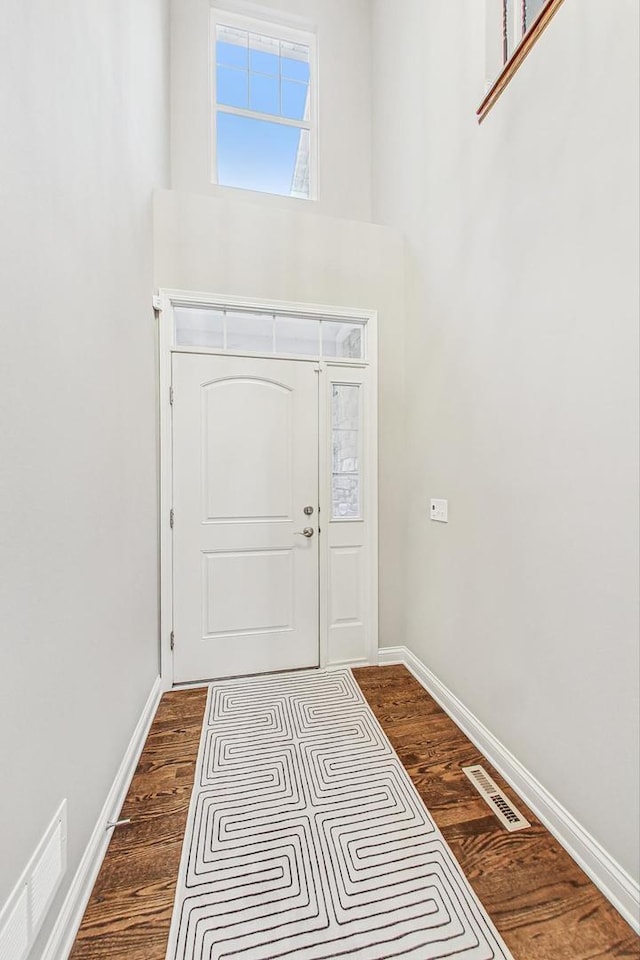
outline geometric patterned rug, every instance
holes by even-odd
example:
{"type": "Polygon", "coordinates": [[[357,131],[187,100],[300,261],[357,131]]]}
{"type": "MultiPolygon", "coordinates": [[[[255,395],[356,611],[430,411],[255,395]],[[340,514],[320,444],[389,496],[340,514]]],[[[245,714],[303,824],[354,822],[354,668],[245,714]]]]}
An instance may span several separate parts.
{"type": "Polygon", "coordinates": [[[302,673],[217,682],[210,685],[183,850],[166,960],[277,960],[362,960],[463,958],[467,960],[512,959],[348,670],[302,673]]]}

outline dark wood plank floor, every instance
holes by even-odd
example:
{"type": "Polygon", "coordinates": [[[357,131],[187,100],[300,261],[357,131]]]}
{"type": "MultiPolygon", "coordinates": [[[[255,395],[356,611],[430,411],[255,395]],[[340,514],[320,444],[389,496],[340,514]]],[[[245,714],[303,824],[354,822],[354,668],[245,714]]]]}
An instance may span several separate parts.
{"type": "MultiPolygon", "coordinates": [[[[354,669],[354,676],[477,893],[517,960],[603,960],[607,958],[640,959],[640,940],[582,872],[405,668],[388,666],[354,669]],[[503,830],[461,771],[459,767],[481,761],[532,824],[531,828],[512,835],[503,830]]],[[[132,825],[118,829],[114,834],[69,960],[164,960],[206,696],[205,688],[164,694],[120,816],[132,818],[132,825]]]]}
{"type": "Polygon", "coordinates": [[[352,673],[480,899],[516,960],[599,960],[603,958],[640,958],[640,940],[558,843],[404,666],[360,668],[352,673]],[[481,762],[531,824],[530,828],[512,834],[505,831],[461,771],[461,767],[481,762]]]}
{"type": "Polygon", "coordinates": [[[115,829],[69,960],[164,960],[199,742],[207,693],[206,689],[167,692],[162,698],[121,812],[120,818],[131,818],[132,824],[115,829]]]}

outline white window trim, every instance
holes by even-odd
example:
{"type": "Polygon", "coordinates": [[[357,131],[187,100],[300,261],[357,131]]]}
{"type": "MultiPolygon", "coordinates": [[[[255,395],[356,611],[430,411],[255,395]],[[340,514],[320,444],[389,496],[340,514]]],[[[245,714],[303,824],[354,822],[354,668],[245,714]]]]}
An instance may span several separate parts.
{"type": "Polygon", "coordinates": [[[289,200],[305,202],[319,200],[318,155],[318,87],[317,38],[314,32],[291,26],[276,19],[263,19],[212,5],[210,12],[209,51],[210,118],[209,129],[210,181],[219,189],[237,191],[257,195],[284,197],[289,200]],[[309,121],[301,121],[260,113],[246,109],[217,104],[216,75],[216,29],[218,25],[234,27],[239,29],[309,46],[309,66],[310,70],[309,93],[309,121]],[[227,186],[219,183],[217,173],[217,111],[309,130],[310,137],[309,178],[309,198],[303,198],[227,186]]]}

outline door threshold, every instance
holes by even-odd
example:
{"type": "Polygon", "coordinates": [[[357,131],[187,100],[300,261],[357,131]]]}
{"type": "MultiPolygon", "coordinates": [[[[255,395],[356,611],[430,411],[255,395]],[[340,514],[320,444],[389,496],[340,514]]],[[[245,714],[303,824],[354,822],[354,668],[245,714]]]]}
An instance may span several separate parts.
{"type": "Polygon", "coordinates": [[[323,670],[319,665],[314,666],[286,669],[256,673],[241,674],[229,676],[211,678],[207,680],[203,679],[173,684],[170,690],[177,690],[196,689],[209,686],[212,683],[224,682],[233,680],[250,679],[273,676],[302,673],[323,670]]]}

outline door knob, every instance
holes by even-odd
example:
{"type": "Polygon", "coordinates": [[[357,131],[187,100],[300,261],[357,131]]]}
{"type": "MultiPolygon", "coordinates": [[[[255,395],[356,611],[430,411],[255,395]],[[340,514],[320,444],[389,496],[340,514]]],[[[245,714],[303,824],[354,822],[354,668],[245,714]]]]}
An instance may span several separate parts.
{"type": "Polygon", "coordinates": [[[314,533],[314,529],[310,526],[306,526],[302,531],[298,531],[294,532],[294,535],[301,536],[306,537],[304,538],[309,538],[313,537],[314,533]]]}

